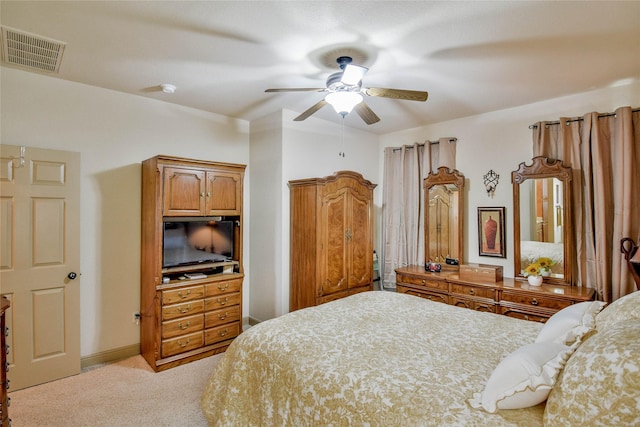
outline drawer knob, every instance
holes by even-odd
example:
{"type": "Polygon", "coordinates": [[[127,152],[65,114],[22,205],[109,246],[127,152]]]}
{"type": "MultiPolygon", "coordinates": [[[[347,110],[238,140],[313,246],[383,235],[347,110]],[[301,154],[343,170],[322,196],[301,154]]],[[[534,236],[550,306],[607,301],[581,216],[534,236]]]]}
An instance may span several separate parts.
{"type": "Polygon", "coordinates": [[[219,331],[219,336],[222,337],[226,336],[228,333],[228,329],[224,328],[226,329],[222,331],[219,331]]]}
{"type": "Polygon", "coordinates": [[[421,281],[422,285],[425,285],[426,283],[426,282],[424,279],[421,281]]]}
{"type": "Polygon", "coordinates": [[[223,282],[225,283],[221,283],[217,286],[220,291],[224,291],[229,288],[229,283],[227,282],[223,282]]]}
{"type": "Polygon", "coordinates": [[[474,295],[475,293],[475,291],[472,287],[470,290],[469,288],[469,293],[470,295],[474,295]]]}
{"type": "Polygon", "coordinates": [[[537,306],[539,304],[536,298],[533,298],[531,302],[532,305],[537,306]]]}

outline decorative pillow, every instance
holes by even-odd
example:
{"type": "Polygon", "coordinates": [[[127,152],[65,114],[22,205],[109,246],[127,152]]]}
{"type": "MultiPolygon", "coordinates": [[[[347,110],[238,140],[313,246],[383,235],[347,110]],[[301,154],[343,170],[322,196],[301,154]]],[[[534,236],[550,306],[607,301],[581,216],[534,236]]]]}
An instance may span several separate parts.
{"type": "Polygon", "coordinates": [[[524,408],[537,405],[546,399],[556,379],[566,360],[572,352],[571,348],[560,343],[547,342],[529,344],[517,349],[500,362],[489,378],[482,393],[475,393],[473,399],[469,400],[469,404],[475,408],[482,408],[488,412],[494,413],[499,409],[513,409],[524,408]]]}
{"type": "Polygon", "coordinates": [[[574,304],[563,309],[551,316],[540,331],[535,342],[544,342],[548,341],[562,343],[566,345],[575,346],[579,344],[583,336],[595,328],[595,317],[602,309],[605,303],[600,301],[588,301],[574,304]]]}
{"type": "Polygon", "coordinates": [[[640,291],[636,291],[622,297],[609,304],[602,312],[597,315],[596,320],[596,327],[598,331],[604,330],[621,321],[629,319],[640,319],[640,291]]]}
{"type": "Polygon", "coordinates": [[[572,355],[566,364],[547,400],[544,417],[544,425],[552,427],[559,426],[640,426],[640,322],[636,319],[619,322],[604,331],[598,331],[585,340],[572,355]]]}

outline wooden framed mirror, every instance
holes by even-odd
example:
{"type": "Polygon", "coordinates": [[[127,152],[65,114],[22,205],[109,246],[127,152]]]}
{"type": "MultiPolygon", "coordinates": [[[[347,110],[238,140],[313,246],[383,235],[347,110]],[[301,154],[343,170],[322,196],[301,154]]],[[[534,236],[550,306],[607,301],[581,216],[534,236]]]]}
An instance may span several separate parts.
{"type": "Polygon", "coordinates": [[[573,234],[571,207],[571,168],[563,165],[562,161],[539,156],[532,159],[532,164],[520,163],[518,170],[512,172],[514,229],[514,274],[516,278],[524,278],[523,269],[543,257],[551,259],[554,264],[544,278],[546,283],[572,285],[572,262],[573,234]]]}
{"type": "Polygon", "coordinates": [[[435,262],[441,264],[443,270],[458,270],[458,266],[463,263],[463,253],[464,197],[463,192],[465,177],[459,171],[450,169],[446,167],[439,167],[437,173],[432,172],[424,179],[425,221],[425,263],[435,262]]]}

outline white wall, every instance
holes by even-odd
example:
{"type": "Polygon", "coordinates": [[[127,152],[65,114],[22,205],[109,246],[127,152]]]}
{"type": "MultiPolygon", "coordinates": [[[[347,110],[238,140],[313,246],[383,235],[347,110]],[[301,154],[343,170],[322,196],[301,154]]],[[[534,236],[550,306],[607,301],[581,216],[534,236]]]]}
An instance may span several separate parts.
{"type": "MultiPolygon", "coordinates": [[[[375,184],[378,173],[379,151],[377,135],[342,127],[338,115],[334,122],[311,118],[301,122],[293,122],[296,113],[285,110],[279,114],[275,114],[251,123],[252,212],[252,260],[251,274],[253,279],[251,291],[251,318],[261,321],[289,312],[289,189],[288,184],[289,180],[329,176],[340,170],[356,171],[375,184]]],[[[381,190],[379,186],[374,193],[374,204],[379,207],[381,190]]],[[[356,115],[344,120],[361,120],[356,115]]]]}
{"type": "MultiPolygon", "coordinates": [[[[458,137],[456,163],[457,169],[466,176],[466,192],[465,233],[467,244],[464,250],[464,259],[469,262],[503,265],[505,277],[513,277],[513,221],[511,172],[517,169],[520,162],[532,163],[532,131],[528,126],[538,121],[551,121],[563,117],[576,117],[595,111],[602,113],[613,112],[616,108],[624,106],[640,107],[640,82],[545,101],[518,107],[402,131],[380,137],[380,147],[394,146],[437,139],[442,136],[458,137]],[[479,257],[478,249],[477,207],[506,206],[506,224],[507,258],[479,257]],[[494,198],[488,197],[483,184],[483,177],[491,168],[501,176],[494,198]]],[[[379,181],[382,184],[383,168],[380,162],[379,181]]]]}
{"type": "MultiPolygon", "coordinates": [[[[163,102],[70,82],[50,77],[3,67],[1,71],[1,143],[81,152],[81,355],[86,356],[139,343],[139,329],[132,321],[132,314],[139,311],[140,295],[140,161],[159,154],[246,164],[249,159],[249,126],[247,122],[163,102]]],[[[247,177],[245,185],[245,201],[248,205],[249,186],[247,177]]],[[[244,263],[249,264],[248,248],[245,244],[244,263]]],[[[250,289],[247,278],[244,289],[250,289]]],[[[245,214],[245,224],[251,223],[245,214]]]]}

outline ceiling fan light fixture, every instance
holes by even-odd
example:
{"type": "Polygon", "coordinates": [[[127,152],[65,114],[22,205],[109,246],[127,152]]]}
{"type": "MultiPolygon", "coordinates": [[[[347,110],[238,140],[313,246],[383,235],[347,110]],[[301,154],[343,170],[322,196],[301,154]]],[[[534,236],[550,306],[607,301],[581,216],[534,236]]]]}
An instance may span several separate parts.
{"type": "Polygon", "coordinates": [[[341,91],[339,92],[334,92],[329,94],[325,97],[325,101],[331,105],[337,113],[343,116],[343,117],[350,113],[356,105],[363,101],[362,95],[358,93],[346,91],[341,91]]]}
{"type": "Polygon", "coordinates": [[[368,70],[368,68],[356,65],[349,64],[345,68],[342,75],[341,82],[347,85],[353,86],[358,85],[368,70]]]}

